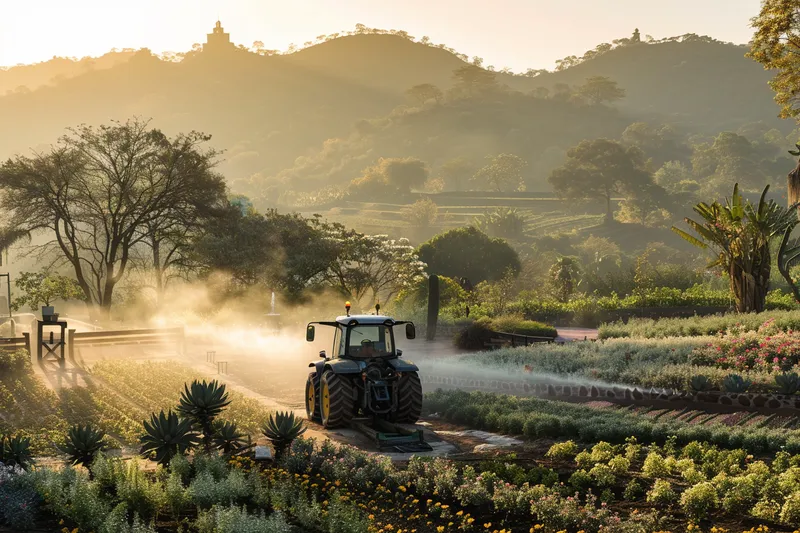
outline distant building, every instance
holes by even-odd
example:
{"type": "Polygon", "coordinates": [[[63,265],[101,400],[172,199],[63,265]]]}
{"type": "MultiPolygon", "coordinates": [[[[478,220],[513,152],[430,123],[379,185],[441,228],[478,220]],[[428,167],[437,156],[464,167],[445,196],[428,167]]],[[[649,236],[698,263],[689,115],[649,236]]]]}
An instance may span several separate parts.
{"type": "Polygon", "coordinates": [[[207,41],[203,46],[203,52],[209,52],[216,53],[224,51],[229,51],[235,49],[235,45],[231,42],[229,33],[226,33],[221,25],[221,23],[218,19],[212,33],[207,34],[207,41]]]}

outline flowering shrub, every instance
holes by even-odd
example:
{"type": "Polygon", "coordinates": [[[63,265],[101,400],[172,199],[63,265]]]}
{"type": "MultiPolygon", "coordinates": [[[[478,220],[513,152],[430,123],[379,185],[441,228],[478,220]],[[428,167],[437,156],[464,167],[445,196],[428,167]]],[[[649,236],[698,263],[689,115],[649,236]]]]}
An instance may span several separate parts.
{"type": "Polygon", "coordinates": [[[790,370],[800,362],[800,333],[793,330],[783,331],[775,331],[774,320],[768,320],[756,331],[741,331],[737,326],[730,329],[710,343],[695,350],[690,357],[690,362],[699,365],[715,365],[722,368],[743,371],[751,371],[778,372],[790,370]]]}

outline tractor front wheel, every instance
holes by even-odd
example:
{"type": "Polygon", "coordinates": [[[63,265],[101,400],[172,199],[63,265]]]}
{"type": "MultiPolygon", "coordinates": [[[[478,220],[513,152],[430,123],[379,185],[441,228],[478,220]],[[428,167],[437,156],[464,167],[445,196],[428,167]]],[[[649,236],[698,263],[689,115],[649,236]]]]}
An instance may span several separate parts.
{"type": "Polygon", "coordinates": [[[355,389],[352,380],[344,376],[336,374],[329,370],[323,374],[320,385],[320,396],[321,418],[322,424],[326,429],[347,426],[353,418],[355,410],[355,389]]]}
{"type": "Polygon", "coordinates": [[[421,382],[417,372],[409,372],[402,375],[397,382],[397,410],[394,415],[394,421],[401,423],[413,424],[417,422],[421,415],[423,396],[421,382]]]}
{"type": "Polygon", "coordinates": [[[310,374],[307,381],[305,392],[305,404],[308,419],[315,422],[321,422],[320,409],[320,384],[316,374],[310,374]]]}

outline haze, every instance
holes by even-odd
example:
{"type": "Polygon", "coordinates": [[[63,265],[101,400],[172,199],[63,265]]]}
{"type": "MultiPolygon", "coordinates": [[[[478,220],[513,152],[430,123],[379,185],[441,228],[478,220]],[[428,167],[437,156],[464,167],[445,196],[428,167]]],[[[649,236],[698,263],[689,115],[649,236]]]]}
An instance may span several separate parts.
{"type": "Polygon", "coordinates": [[[318,36],[351,29],[359,22],[371,27],[404,30],[418,38],[426,35],[465,54],[482,56],[487,64],[522,71],[528,68],[552,68],[556,59],[590,50],[596,44],[627,36],[638,26],[643,35],[659,38],[690,33],[709,35],[724,41],[746,43],[752,34],[748,21],[759,9],[759,0],[674,0],[668,3],[636,0],[576,0],[570,3],[557,0],[497,0],[491,3],[474,0],[348,0],[344,2],[313,0],[282,2],[271,0],[142,0],[136,3],[102,0],[78,0],[66,3],[54,0],[0,1],[0,65],[38,62],[57,56],[75,57],[98,56],[113,48],[149,48],[155,52],[189,50],[193,43],[202,43],[215,18],[220,18],[236,43],[248,46],[259,40],[268,48],[284,50],[291,42],[300,45],[318,36]]]}

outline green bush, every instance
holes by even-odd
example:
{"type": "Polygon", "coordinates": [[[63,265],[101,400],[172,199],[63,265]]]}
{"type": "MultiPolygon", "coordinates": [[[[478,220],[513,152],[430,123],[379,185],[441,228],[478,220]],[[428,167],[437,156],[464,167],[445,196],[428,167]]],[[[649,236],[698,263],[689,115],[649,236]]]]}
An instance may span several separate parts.
{"type": "Polygon", "coordinates": [[[485,318],[481,318],[469,325],[457,334],[454,339],[455,346],[461,349],[470,350],[481,350],[485,349],[485,345],[491,340],[493,332],[491,319],[485,318]]]}
{"type": "Polygon", "coordinates": [[[30,356],[27,351],[23,349],[12,351],[0,350],[0,378],[11,377],[27,371],[30,369],[30,356]]]}
{"type": "Polygon", "coordinates": [[[572,459],[576,456],[579,450],[577,445],[573,441],[569,440],[564,442],[556,443],[552,445],[546,454],[546,457],[558,460],[572,459]]]}
{"type": "Polygon", "coordinates": [[[715,510],[719,507],[719,500],[717,491],[713,484],[709,482],[701,482],[685,490],[681,496],[680,501],[681,506],[686,514],[690,517],[696,520],[700,520],[706,518],[709,513],[715,510]]]}
{"type": "Polygon", "coordinates": [[[532,336],[538,336],[555,338],[557,334],[556,328],[531,320],[527,320],[520,316],[506,315],[491,320],[491,327],[494,331],[532,336]]]}
{"type": "Polygon", "coordinates": [[[647,494],[646,500],[650,503],[667,506],[671,505],[676,501],[677,497],[670,482],[662,479],[657,479],[651,489],[647,494]]]}
{"type": "Polygon", "coordinates": [[[633,479],[627,484],[623,494],[623,498],[628,501],[635,501],[642,497],[645,493],[643,488],[637,479],[633,479]]]}

